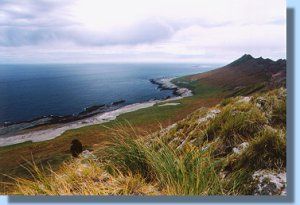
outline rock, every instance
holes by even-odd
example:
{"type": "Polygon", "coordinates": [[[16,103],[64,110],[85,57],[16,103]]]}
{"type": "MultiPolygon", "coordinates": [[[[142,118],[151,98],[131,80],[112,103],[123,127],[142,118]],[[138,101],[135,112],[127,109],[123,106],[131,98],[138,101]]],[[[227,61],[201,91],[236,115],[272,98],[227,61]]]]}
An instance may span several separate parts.
{"type": "Polygon", "coordinates": [[[183,97],[188,97],[193,95],[191,90],[190,90],[186,88],[179,88],[178,86],[171,82],[174,78],[161,78],[157,79],[150,79],[150,81],[153,85],[154,84],[158,85],[158,89],[163,90],[173,90],[173,94],[183,97]]]}
{"type": "Polygon", "coordinates": [[[210,146],[210,144],[207,145],[201,148],[201,151],[206,151],[210,146]]]}
{"type": "Polygon", "coordinates": [[[243,142],[243,143],[239,145],[236,147],[235,147],[232,149],[234,153],[239,154],[246,149],[249,145],[249,143],[247,142],[243,142]]]}
{"type": "Polygon", "coordinates": [[[251,98],[250,96],[245,96],[247,97],[241,97],[238,101],[239,103],[243,102],[247,103],[250,102],[251,98]]]}
{"type": "Polygon", "coordinates": [[[95,155],[91,154],[93,153],[88,150],[84,150],[81,154],[82,157],[86,159],[90,158],[94,159],[92,158],[96,158],[95,155]]]}
{"type": "Polygon", "coordinates": [[[258,97],[256,100],[256,105],[259,109],[260,108],[264,109],[265,105],[266,105],[267,101],[266,99],[262,97],[258,97]]]}
{"type": "Polygon", "coordinates": [[[218,109],[213,109],[209,111],[206,116],[198,119],[198,124],[202,123],[215,118],[217,114],[219,114],[221,111],[218,109]]]}
{"type": "Polygon", "coordinates": [[[172,129],[176,127],[177,125],[177,123],[173,123],[175,124],[172,124],[167,127],[163,129],[158,132],[160,135],[164,135],[172,129]]]}
{"type": "Polygon", "coordinates": [[[281,99],[286,99],[287,97],[287,90],[284,88],[280,88],[279,91],[278,98],[281,99]]]}
{"type": "Polygon", "coordinates": [[[179,88],[177,89],[173,92],[177,95],[184,97],[188,97],[193,95],[191,90],[190,90],[186,88],[179,88]]]}
{"type": "Polygon", "coordinates": [[[221,111],[218,109],[214,109],[210,111],[211,114],[215,114],[215,115],[220,113],[221,111]]]}
{"type": "Polygon", "coordinates": [[[112,106],[114,106],[125,103],[126,101],[122,99],[123,100],[116,101],[111,103],[112,106]]]}
{"type": "Polygon", "coordinates": [[[226,178],[229,172],[222,170],[221,172],[220,170],[219,176],[221,179],[226,180],[226,178]]]}
{"type": "Polygon", "coordinates": [[[277,172],[269,170],[257,170],[252,176],[253,179],[256,184],[253,195],[286,195],[286,182],[287,184],[286,177],[286,172],[277,173],[277,172]]]}

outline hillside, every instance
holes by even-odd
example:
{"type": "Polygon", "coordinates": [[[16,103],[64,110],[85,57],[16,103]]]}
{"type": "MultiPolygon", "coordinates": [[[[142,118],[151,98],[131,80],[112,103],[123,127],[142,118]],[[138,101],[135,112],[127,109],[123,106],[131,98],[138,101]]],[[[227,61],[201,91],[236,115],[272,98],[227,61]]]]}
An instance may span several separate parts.
{"type": "MultiPolygon", "coordinates": [[[[244,56],[226,66],[204,73],[178,78],[172,81],[181,87],[186,87],[193,91],[193,96],[174,101],[173,105],[166,106],[156,105],[152,107],[120,115],[116,120],[102,124],[90,126],[68,131],[55,139],[37,143],[27,142],[0,148],[0,172],[18,179],[12,186],[0,185],[1,193],[44,194],[125,194],[158,195],[162,194],[197,195],[225,194],[229,195],[242,194],[269,194],[276,195],[285,194],[286,181],[285,177],[286,137],[286,95],[285,82],[286,64],[285,60],[273,61],[269,59],[255,58],[249,55],[244,56]],[[69,147],[71,140],[75,137],[83,143],[86,150],[80,159],[70,159],[69,147]],[[34,160],[35,164],[30,165],[33,173],[38,176],[34,181],[29,171],[23,168],[28,166],[27,162],[34,160]],[[52,171],[46,171],[49,164],[52,171]]],[[[12,181],[9,177],[1,177],[1,181],[12,181]]]]}
{"type": "Polygon", "coordinates": [[[247,95],[258,91],[271,89],[280,87],[285,86],[286,80],[286,60],[280,59],[276,61],[273,61],[269,59],[259,58],[254,58],[250,55],[246,54],[229,64],[223,67],[219,68],[203,73],[188,76],[180,79],[181,80],[194,82],[198,84],[205,84],[221,88],[225,91],[229,92],[233,95],[247,95]]]}
{"type": "Polygon", "coordinates": [[[32,166],[32,172],[36,174],[35,180],[21,178],[17,179],[17,185],[12,193],[19,193],[27,195],[45,194],[56,195],[84,194],[119,195],[127,194],[132,195],[259,195],[286,195],[286,114],[286,91],[283,87],[272,91],[251,96],[230,98],[226,99],[216,106],[209,108],[200,108],[184,119],[158,132],[149,134],[146,138],[126,132],[122,128],[111,130],[111,140],[107,142],[105,146],[94,150],[93,152],[85,151],[79,159],[71,160],[63,164],[58,171],[45,174],[44,170],[38,169],[36,165],[32,166]]]}

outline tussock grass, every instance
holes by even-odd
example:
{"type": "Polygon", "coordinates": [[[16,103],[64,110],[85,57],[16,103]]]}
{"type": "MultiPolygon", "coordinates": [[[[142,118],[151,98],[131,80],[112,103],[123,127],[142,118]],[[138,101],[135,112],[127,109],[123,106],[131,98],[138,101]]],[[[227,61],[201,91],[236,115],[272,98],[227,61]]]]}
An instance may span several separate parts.
{"type": "Polygon", "coordinates": [[[134,139],[131,137],[118,135],[118,138],[114,138],[109,146],[105,149],[107,164],[125,172],[139,173],[148,181],[156,182],[164,194],[171,195],[201,195],[222,194],[223,192],[222,184],[218,175],[218,171],[216,169],[218,161],[212,161],[210,157],[210,151],[201,151],[192,147],[187,147],[183,150],[179,150],[167,144],[158,138],[152,139],[152,143],[148,143],[144,140],[138,139],[134,139]]]}
{"type": "Polygon", "coordinates": [[[205,137],[210,141],[219,138],[222,140],[224,148],[225,150],[227,147],[231,148],[235,146],[245,140],[245,139],[253,137],[255,133],[259,131],[267,123],[267,119],[263,112],[260,111],[257,107],[250,103],[244,102],[237,102],[239,103],[231,104],[227,105],[223,110],[216,118],[212,120],[210,124],[208,125],[205,137]]]}
{"type": "Polygon", "coordinates": [[[235,99],[233,97],[230,97],[223,99],[220,103],[221,106],[225,107],[225,106],[234,102],[235,102],[235,99]]]}
{"type": "Polygon", "coordinates": [[[254,97],[253,102],[255,104],[265,113],[269,120],[270,124],[274,126],[285,127],[286,125],[286,95],[287,97],[286,89],[277,89],[263,94],[261,95],[255,95],[255,99],[254,97]]]}
{"type": "Polygon", "coordinates": [[[201,151],[192,147],[187,147],[183,150],[175,149],[158,139],[154,139],[149,143],[141,138],[134,138],[118,134],[119,138],[113,138],[112,142],[108,143],[106,148],[97,152],[97,160],[83,158],[71,160],[63,164],[58,171],[53,171],[48,168],[48,173],[42,168],[33,163],[26,169],[32,174],[32,179],[19,178],[15,178],[16,188],[12,194],[37,195],[133,195],[157,195],[161,194],[168,195],[205,195],[224,194],[224,189],[217,170],[218,161],[212,161],[210,157],[210,150],[205,151],[201,151]]]}
{"type": "Polygon", "coordinates": [[[227,176],[228,180],[223,187],[227,188],[231,188],[233,190],[233,194],[252,194],[255,184],[252,179],[252,175],[255,171],[265,169],[272,170],[276,170],[279,172],[285,171],[286,163],[286,141],[285,130],[276,130],[270,127],[263,128],[263,130],[256,134],[255,138],[251,141],[248,148],[243,151],[240,155],[236,155],[230,156],[227,160],[227,164],[224,169],[230,174],[227,176]]]}
{"type": "Polygon", "coordinates": [[[99,147],[93,151],[94,158],[85,159],[81,158],[70,160],[63,164],[57,172],[50,169],[39,168],[36,164],[32,163],[28,171],[32,175],[32,179],[15,178],[15,187],[14,194],[35,195],[39,194],[54,195],[232,195],[253,194],[253,184],[252,174],[259,169],[268,169],[280,171],[285,170],[286,164],[286,145],[285,112],[286,94],[284,89],[278,89],[273,91],[264,93],[247,98],[238,97],[225,100],[218,106],[211,108],[202,108],[197,110],[184,119],[178,122],[169,128],[153,133],[144,132],[137,130],[128,121],[124,130],[124,124],[117,124],[112,128],[107,127],[109,135],[108,139],[99,147]],[[241,143],[248,144],[240,150],[241,143]],[[240,151],[235,151],[238,147],[240,151]]]}
{"type": "Polygon", "coordinates": [[[34,195],[158,195],[159,193],[154,185],[149,184],[139,175],[134,175],[130,173],[124,175],[115,169],[115,175],[113,176],[107,173],[99,162],[92,160],[87,160],[82,158],[80,159],[75,159],[63,164],[59,170],[55,172],[50,169],[49,168],[50,174],[46,174],[45,170],[39,168],[36,164],[32,163],[28,168],[34,179],[15,178],[16,186],[16,190],[11,194],[34,195]]]}
{"type": "Polygon", "coordinates": [[[255,138],[250,143],[249,147],[235,160],[234,167],[235,170],[242,168],[245,168],[253,170],[264,169],[268,168],[269,169],[276,169],[285,168],[286,164],[286,139],[285,130],[276,130],[270,127],[267,127],[255,135],[255,138]]]}

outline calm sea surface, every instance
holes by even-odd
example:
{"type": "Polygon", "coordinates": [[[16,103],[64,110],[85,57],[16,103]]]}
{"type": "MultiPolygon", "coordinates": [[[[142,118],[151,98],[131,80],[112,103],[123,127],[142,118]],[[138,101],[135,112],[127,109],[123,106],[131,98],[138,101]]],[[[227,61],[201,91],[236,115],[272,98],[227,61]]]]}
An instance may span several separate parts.
{"type": "Polygon", "coordinates": [[[149,79],[153,78],[181,76],[206,71],[216,67],[215,65],[209,66],[203,66],[195,64],[147,64],[71,64],[7,65],[0,65],[0,123],[7,122],[15,122],[27,120],[46,115],[66,115],[81,112],[86,107],[102,104],[108,104],[121,99],[127,100],[125,104],[130,104],[138,102],[144,102],[154,98],[161,99],[172,95],[172,91],[161,91],[157,89],[157,86],[150,83],[149,79]]]}

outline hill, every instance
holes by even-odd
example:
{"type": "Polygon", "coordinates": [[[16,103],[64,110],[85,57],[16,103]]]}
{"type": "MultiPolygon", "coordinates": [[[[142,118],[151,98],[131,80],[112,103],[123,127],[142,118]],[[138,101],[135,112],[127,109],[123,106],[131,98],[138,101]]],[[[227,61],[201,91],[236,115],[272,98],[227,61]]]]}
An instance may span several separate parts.
{"type": "Polygon", "coordinates": [[[16,179],[17,185],[12,193],[30,195],[42,194],[57,195],[83,194],[90,195],[190,195],[286,195],[286,132],[285,128],[286,114],[286,90],[282,88],[264,93],[251,96],[230,98],[211,108],[200,108],[184,119],[160,131],[149,134],[146,138],[126,132],[121,128],[112,130],[110,139],[105,146],[92,152],[85,151],[79,159],[74,159],[64,163],[58,171],[48,174],[33,163],[32,170],[36,177],[30,180],[22,178],[16,179]]]}
{"type": "Polygon", "coordinates": [[[280,87],[285,86],[286,80],[286,60],[280,59],[276,61],[273,61],[269,59],[259,58],[254,58],[250,55],[246,54],[229,64],[223,67],[219,68],[203,73],[187,76],[176,82],[180,84],[180,80],[196,82],[195,83],[199,84],[205,84],[221,88],[225,91],[229,92],[233,95],[248,95],[257,91],[272,89],[280,87]]]}
{"type": "Polygon", "coordinates": [[[172,195],[199,195],[224,194],[228,195],[243,194],[285,194],[286,123],[286,97],[285,82],[286,64],[285,60],[273,61],[269,59],[255,58],[249,55],[245,55],[239,59],[221,68],[204,73],[181,77],[172,81],[179,86],[188,88],[193,91],[193,96],[174,101],[173,105],[165,106],[156,105],[152,107],[121,115],[114,121],[99,125],[89,126],[63,133],[60,137],[47,141],[35,143],[28,142],[0,148],[0,172],[17,178],[17,182],[11,187],[0,188],[2,193],[26,194],[30,195],[39,194],[59,195],[64,194],[126,194],[159,195],[163,194],[172,195]],[[70,142],[75,137],[80,140],[86,149],[95,151],[84,153],[80,159],[70,159],[69,148],[70,142]],[[38,177],[32,178],[30,173],[19,165],[27,166],[25,161],[31,161],[33,157],[36,163],[31,166],[32,170],[38,177]],[[49,163],[52,169],[49,173],[46,167],[49,163]]]}

